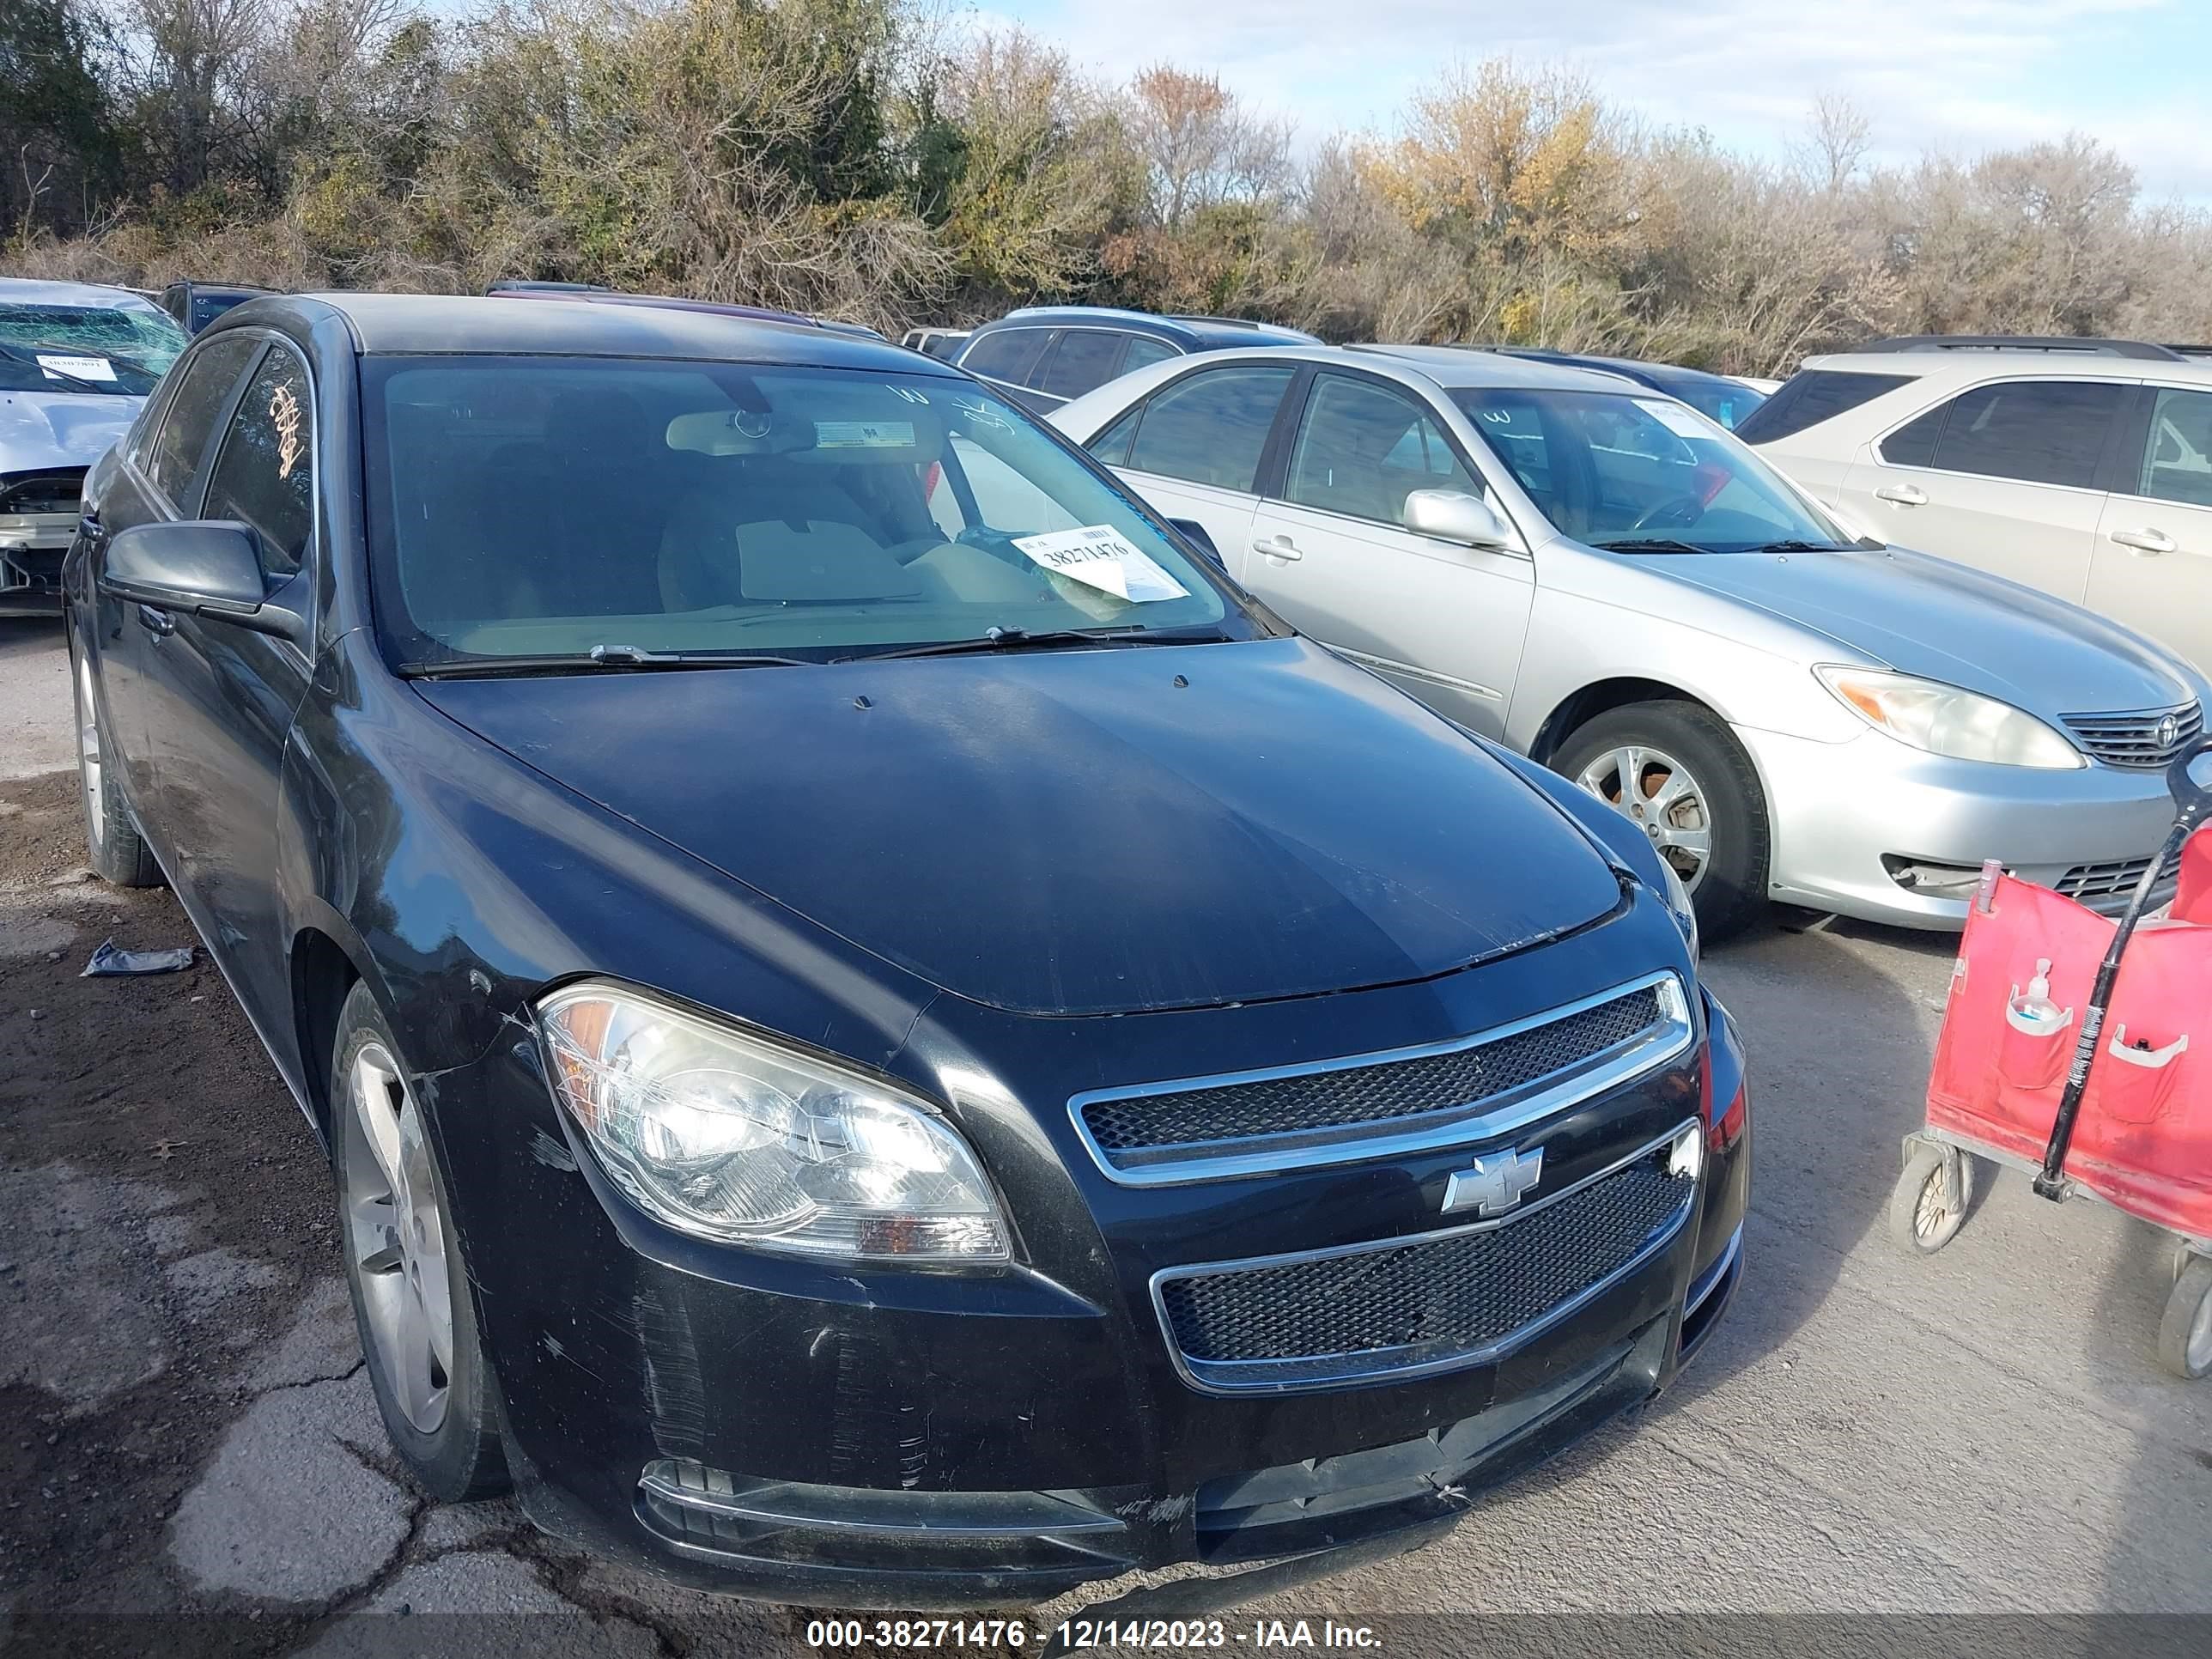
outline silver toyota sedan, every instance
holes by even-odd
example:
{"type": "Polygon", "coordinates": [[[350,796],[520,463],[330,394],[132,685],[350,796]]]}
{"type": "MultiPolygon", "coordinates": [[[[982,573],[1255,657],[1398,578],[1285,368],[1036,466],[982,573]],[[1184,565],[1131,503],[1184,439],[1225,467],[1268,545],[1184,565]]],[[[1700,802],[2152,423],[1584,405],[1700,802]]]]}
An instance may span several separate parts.
{"type": "Polygon", "coordinates": [[[1880,543],[1821,505],[1689,406],[1619,377],[1451,347],[1231,349],[1161,363],[1114,381],[1050,416],[1162,513],[1206,540],[1232,575],[1291,623],[1476,731],[1570,775],[1639,822],[1688,888],[1708,938],[1740,929],[1770,898],[1907,927],[1957,928],[1987,858],[2100,908],[2118,908],[2172,819],[2161,768],[2199,732],[2211,684],[2161,647],[2078,607],[1959,564],[1880,543]]]}

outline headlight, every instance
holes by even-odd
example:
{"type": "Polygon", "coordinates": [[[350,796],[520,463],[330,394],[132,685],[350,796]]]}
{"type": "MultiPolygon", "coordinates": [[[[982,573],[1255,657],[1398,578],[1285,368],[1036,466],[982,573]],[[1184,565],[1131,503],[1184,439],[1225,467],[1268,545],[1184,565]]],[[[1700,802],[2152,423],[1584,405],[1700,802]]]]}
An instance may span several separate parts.
{"type": "Polygon", "coordinates": [[[1699,963],[1700,939],[1698,921],[1692,901],[1680,875],[1662,855],[1658,860],[1662,877],[1664,899],[1684,939],[1689,957],[1693,966],[1699,963]]]}
{"type": "Polygon", "coordinates": [[[766,1250],[852,1260],[977,1264],[1005,1261],[1009,1240],[994,1197],[966,1142],[930,1105],[878,1081],[611,986],[584,984],[554,993],[536,1009],[555,1064],[554,1088],[611,1179],[647,1212],[687,1234],[766,1250]]]}
{"type": "Polygon", "coordinates": [[[1814,672],[1832,693],[1870,725],[1917,749],[1951,758],[2050,769],[2077,769],[2087,763],[2081,753],[2057,730],[2018,708],[1956,687],[1892,672],[1844,666],[1820,666],[1814,672]]]}

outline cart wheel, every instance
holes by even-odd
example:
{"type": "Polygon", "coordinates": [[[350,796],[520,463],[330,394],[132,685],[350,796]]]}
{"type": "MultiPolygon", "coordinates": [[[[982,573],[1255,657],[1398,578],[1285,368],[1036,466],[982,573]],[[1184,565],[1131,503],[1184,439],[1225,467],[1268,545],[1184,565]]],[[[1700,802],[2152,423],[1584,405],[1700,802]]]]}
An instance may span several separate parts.
{"type": "Polygon", "coordinates": [[[1923,1146],[1910,1155],[1893,1193],[1888,1213],[1891,1238],[1900,1247],[1920,1254],[1931,1254],[1947,1245],[1962,1227],[1972,1194],[1972,1161],[1962,1154],[1950,1154],[1923,1146]],[[1951,1156],[1958,1158],[1958,1195],[1954,1203],[1947,1194],[1946,1164],[1951,1156]]]}
{"type": "Polygon", "coordinates": [[[2158,1358],[2166,1368],[2184,1379],[2197,1380],[2212,1371],[2212,1257],[2193,1255],[2179,1276],[2167,1299],[2158,1337],[2158,1358]]]}

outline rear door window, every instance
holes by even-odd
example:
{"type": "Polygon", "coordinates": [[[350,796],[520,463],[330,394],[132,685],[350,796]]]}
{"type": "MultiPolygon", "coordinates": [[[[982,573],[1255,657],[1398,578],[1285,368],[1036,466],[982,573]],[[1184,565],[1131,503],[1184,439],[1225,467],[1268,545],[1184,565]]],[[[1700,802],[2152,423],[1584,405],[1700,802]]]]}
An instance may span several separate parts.
{"type": "Polygon", "coordinates": [[[1789,436],[1846,412],[1908,383],[1911,376],[1831,370],[1801,371],[1743,417],[1734,429],[1744,441],[1759,444],[1789,436]]]}
{"type": "Polygon", "coordinates": [[[1120,371],[1126,374],[1182,354],[1171,344],[1152,337],[1138,335],[1129,337],[1126,351],[1120,371]]]}
{"type": "MultiPolygon", "coordinates": [[[[2075,488],[2094,488],[2107,442],[2130,389],[2117,383],[2069,380],[1999,382],[1967,391],[1944,406],[1932,464],[1938,470],[2075,488]]],[[[1905,455],[1919,453],[1935,425],[1924,416],[1882,444],[1882,458],[1892,464],[1913,465],[1905,455]]]]}
{"type": "Polygon", "coordinates": [[[1051,337],[1051,331],[1040,328],[1019,328],[985,333],[972,338],[958,365],[972,374],[1013,385],[1025,385],[1051,337]]]}
{"type": "Polygon", "coordinates": [[[192,509],[191,484],[238,377],[263,343],[259,338],[242,334],[228,334],[207,343],[183,365],[182,378],[171,398],[148,468],[155,484],[180,514],[189,515],[192,509]]]}
{"type": "Polygon", "coordinates": [[[1130,446],[1127,465],[1133,470],[1242,492],[1253,490],[1260,461],[1280,404],[1296,373],[1295,366],[1236,365],[1197,373],[1163,390],[1148,403],[1130,446]]]}
{"type": "Polygon", "coordinates": [[[1046,356],[1032,384],[1036,389],[1057,398],[1073,399],[1114,378],[1127,336],[1116,331],[1091,329],[1064,329],[1046,356]]]}
{"type": "Polygon", "coordinates": [[[2148,498],[2201,507],[2212,507],[2212,392],[2158,387],[2135,492],[2148,498]]]}
{"type": "Polygon", "coordinates": [[[203,516],[244,522],[255,532],[264,576],[276,581],[297,571],[305,559],[314,520],[314,453],[310,392],[304,368],[289,349],[272,347],[241,400],[210,476],[203,516]]]}

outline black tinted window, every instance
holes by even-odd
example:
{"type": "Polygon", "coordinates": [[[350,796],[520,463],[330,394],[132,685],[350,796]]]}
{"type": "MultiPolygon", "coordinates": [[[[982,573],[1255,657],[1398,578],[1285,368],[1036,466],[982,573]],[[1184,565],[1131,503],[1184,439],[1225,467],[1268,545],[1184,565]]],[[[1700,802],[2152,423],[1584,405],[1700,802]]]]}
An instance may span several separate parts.
{"type": "Polygon", "coordinates": [[[1073,328],[1063,331],[1042,362],[1042,371],[1034,383],[1036,388],[1052,395],[1073,399],[1113,379],[1127,336],[1114,331],[1073,328]]]}
{"type": "Polygon", "coordinates": [[[244,521],[258,533],[264,574],[276,579],[299,569],[313,525],[313,426],[308,385],[302,368],[289,351],[273,349],[251,382],[225,438],[210,475],[202,517],[244,521]]]}
{"type": "Polygon", "coordinates": [[[181,365],[182,379],[172,398],[159,437],[155,444],[149,469],[154,483],[180,512],[189,512],[188,489],[233,385],[262,342],[245,335],[233,335],[211,342],[181,365]]]}
{"type": "MultiPolygon", "coordinates": [[[[1951,402],[1936,447],[1936,468],[2018,480],[2087,488],[2096,483],[2098,468],[2112,425],[2119,414],[2127,389],[2118,385],[2087,381],[2004,382],[1969,391],[1951,402]]],[[[1884,445],[1884,457],[1895,459],[1889,446],[1884,445]]]]}
{"type": "Polygon", "coordinates": [[[1087,448],[1103,464],[1117,466],[1126,464],[1129,443],[1135,431],[1142,407],[1127,412],[1091,441],[1087,448]]]}
{"type": "Polygon", "coordinates": [[[1021,328],[984,333],[971,339],[958,363],[969,372],[1012,384],[1027,385],[1030,374],[1051,337],[1048,329],[1021,328]]]}
{"type": "Polygon", "coordinates": [[[1181,354],[1175,346],[1151,336],[1131,336],[1121,364],[1121,372],[1126,374],[1181,354]]]}
{"type": "Polygon", "coordinates": [[[1259,462],[1278,409],[1296,370],[1291,367],[1238,366],[1198,373],[1161,391],[1146,406],[1130,448],[1127,465],[1133,469],[1240,491],[1252,490],[1259,462]]]}
{"type": "Polygon", "coordinates": [[[2137,494],[2154,499],[2212,507],[2212,393],[2168,388],[2157,389],[2151,424],[2136,488],[2137,494]]]}
{"type": "Polygon", "coordinates": [[[1768,398],[1740,419],[1734,429],[1746,442],[1762,443],[1793,434],[1845,412],[1908,382],[1908,376],[1831,370],[1805,370],[1794,376],[1768,398]]]}
{"type": "Polygon", "coordinates": [[[1879,447],[1881,459],[1891,465],[1932,466],[1938,442],[1951,405],[1940,405],[1921,416],[1883,440],[1879,447]]]}

